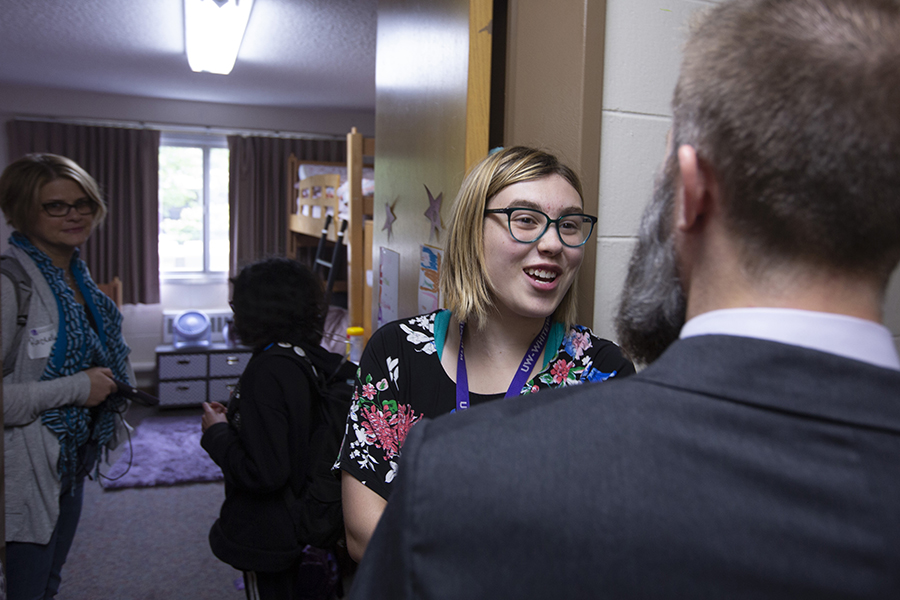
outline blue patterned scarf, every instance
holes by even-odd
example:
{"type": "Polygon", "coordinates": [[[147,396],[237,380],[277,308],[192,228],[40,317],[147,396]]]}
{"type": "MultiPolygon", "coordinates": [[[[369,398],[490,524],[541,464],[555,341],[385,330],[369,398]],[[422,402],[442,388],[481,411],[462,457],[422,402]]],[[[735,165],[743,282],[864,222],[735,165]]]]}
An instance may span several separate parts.
{"type": "MultiPolygon", "coordinates": [[[[58,308],[59,326],[57,337],[40,380],[46,380],[72,375],[97,365],[111,368],[115,379],[128,382],[127,357],[130,352],[121,334],[122,316],[112,300],[101,292],[90,276],[77,248],[70,263],[71,271],[85,301],[84,307],[76,301],[74,291],[65,283],[64,270],[53,265],[52,260],[19,232],[13,232],[9,243],[22,249],[33,259],[54,293],[58,308]],[[86,311],[91,312],[97,331],[92,328],[86,311]]],[[[60,444],[59,475],[78,474],[78,450],[90,441],[96,443],[98,448],[105,448],[114,436],[116,415],[125,411],[126,400],[118,394],[112,394],[99,406],[92,408],[70,405],[45,411],[41,414],[42,423],[57,435],[60,444]]]]}

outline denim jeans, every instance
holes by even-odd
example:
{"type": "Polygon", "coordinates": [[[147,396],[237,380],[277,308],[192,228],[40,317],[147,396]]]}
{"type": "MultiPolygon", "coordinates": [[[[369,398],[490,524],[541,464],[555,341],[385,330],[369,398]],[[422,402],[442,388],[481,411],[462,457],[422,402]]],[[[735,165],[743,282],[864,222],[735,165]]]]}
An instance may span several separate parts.
{"type": "Polygon", "coordinates": [[[47,544],[41,544],[22,542],[6,542],[7,561],[7,600],[47,600],[56,596],[61,582],[61,571],[73,541],[82,510],[84,478],[83,472],[76,479],[73,494],[71,477],[64,479],[59,500],[60,514],[50,540],[47,544]]]}

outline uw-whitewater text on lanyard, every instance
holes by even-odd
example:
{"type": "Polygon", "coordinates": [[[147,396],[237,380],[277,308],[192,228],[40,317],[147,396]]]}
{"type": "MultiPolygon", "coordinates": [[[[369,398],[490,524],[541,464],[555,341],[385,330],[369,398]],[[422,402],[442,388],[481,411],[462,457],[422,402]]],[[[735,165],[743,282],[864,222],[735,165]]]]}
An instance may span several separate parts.
{"type": "MultiPolygon", "coordinates": [[[[504,397],[508,398],[520,395],[522,389],[528,380],[533,367],[545,347],[551,324],[551,318],[547,317],[540,332],[534,339],[524,356],[504,397]]],[[[458,357],[456,393],[456,411],[469,409],[469,393],[464,354],[463,337],[465,323],[460,322],[459,326],[460,336],[460,343],[458,357]]]]}

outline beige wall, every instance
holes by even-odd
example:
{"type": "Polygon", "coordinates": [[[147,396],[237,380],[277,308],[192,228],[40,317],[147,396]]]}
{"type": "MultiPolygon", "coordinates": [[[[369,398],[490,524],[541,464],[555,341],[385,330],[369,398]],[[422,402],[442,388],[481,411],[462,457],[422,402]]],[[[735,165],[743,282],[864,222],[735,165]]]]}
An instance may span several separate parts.
{"type": "MultiPolygon", "coordinates": [[[[598,215],[599,162],[601,133],[601,112],[606,0],[568,0],[549,2],[538,0],[509,0],[505,121],[504,145],[520,144],[540,147],[556,154],[579,173],[583,180],[586,212],[598,215]]],[[[589,241],[580,275],[578,323],[593,325],[595,311],[605,309],[594,305],[596,244],[589,241]]]]}

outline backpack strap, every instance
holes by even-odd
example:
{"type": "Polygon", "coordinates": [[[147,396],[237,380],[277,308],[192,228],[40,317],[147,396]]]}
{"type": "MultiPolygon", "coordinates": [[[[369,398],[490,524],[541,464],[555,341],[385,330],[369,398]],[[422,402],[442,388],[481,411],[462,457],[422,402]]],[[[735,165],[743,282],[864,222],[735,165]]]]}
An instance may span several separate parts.
{"type": "Polygon", "coordinates": [[[279,354],[292,358],[296,363],[300,365],[316,389],[320,396],[325,393],[329,385],[338,378],[342,376],[342,371],[349,362],[348,358],[344,355],[332,373],[323,372],[320,367],[316,366],[308,355],[301,355],[293,351],[293,347],[287,348],[273,344],[272,349],[277,348],[281,351],[279,354]]]}
{"type": "Polygon", "coordinates": [[[336,406],[331,386],[340,379],[346,379],[347,366],[352,366],[355,374],[356,365],[348,362],[345,357],[333,371],[329,372],[314,364],[310,355],[296,353],[293,347],[286,348],[282,346],[277,349],[278,354],[292,358],[309,378],[313,394],[311,401],[311,423],[307,474],[301,488],[297,489],[292,481],[285,485],[282,491],[283,500],[291,516],[299,539],[314,546],[331,547],[341,537],[343,529],[340,500],[340,481],[332,472],[332,465],[339,451],[339,438],[331,439],[342,434],[346,413],[349,409],[351,390],[347,392],[347,407],[339,409],[341,416],[339,427],[333,417],[336,406]]]}
{"type": "Polygon", "coordinates": [[[7,276],[13,283],[16,295],[17,308],[16,329],[10,349],[3,361],[3,376],[5,377],[14,371],[19,347],[27,320],[32,292],[31,278],[25,271],[20,262],[14,256],[2,255],[0,259],[0,273],[7,276]]]}

